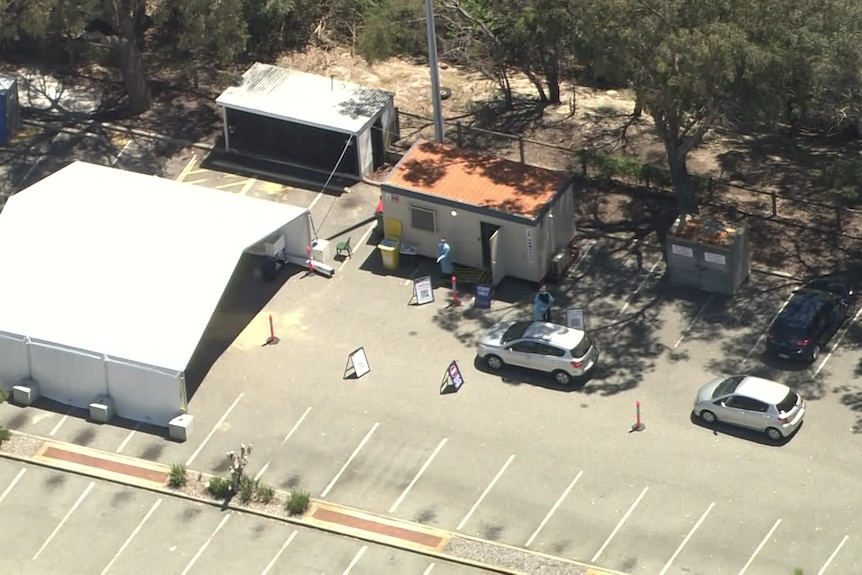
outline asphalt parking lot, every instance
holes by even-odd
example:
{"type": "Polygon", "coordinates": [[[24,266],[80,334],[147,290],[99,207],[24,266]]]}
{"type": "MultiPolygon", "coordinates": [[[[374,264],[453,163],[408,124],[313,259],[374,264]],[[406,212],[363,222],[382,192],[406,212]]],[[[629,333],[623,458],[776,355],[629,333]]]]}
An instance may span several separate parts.
{"type": "Polygon", "coordinates": [[[612,239],[582,240],[581,257],[565,285],[554,288],[560,308],[581,307],[602,353],[599,370],[582,389],[560,389],[546,378],[516,369],[493,375],[474,365],[476,337],[493,321],[527,316],[534,287],[510,282],[501,287],[489,312],[449,306],[447,290],[437,288],[435,303],[411,307],[411,278],[434,270],[429,261],[406,259],[395,273],[382,270],[366,222],[352,229],[373,206],[373,189],[352,197],[291,190],[205,172],[182,151],[165,172],[188,182],[204,177],[237,193],[268,194],[310,208],[325,237],[359,236],[354,257],[338,263],[336,278],[294,274],[216,362],[190,404],[196,427],[191,442],[176,445],[143,430],[91,424],[70,413],[2,405],[0,416],[9,427],[106,450],[222,473],[228,468],[225,452],[247,442],[255,445],[250,470],[271,486],[308,489],[312,496],[634,573],[792,573],[855,573],[862,567],[862,548],[852,542],[862,534],[852,502],[860,460],[857,412],[862,404],[859,358],[862,334],[857,317],[834,336],[831,348],[811,367],[775,363],[762,355],[765,331],[794,288],[794,281],[755,273],[732,300],[667,286],[660,255],[646,251],[641,271],[635,257],[612,239]],[[689,416],[696,389],[715,375],[742,372],[760,374],[792,385],[809,401],[805,425],[790,441],[774,446],[758,436],[694,423],[689,416]],[[364,346],[373,371],[357,381],[342,378],[348,352],[364,346]],[[440,379],[451,360],[459,361],[466,383],[457,394],[439,396],[440,379]],[[280,344],[263,347],[272,313],[280,344]],[[630,434],[639,400],[646,430],[630,434]]]}
{"type": "Polygon", "coordinates": [[[480,575],[486,571],[454,564],[252,515],[219,509],[62,472],[15,464],[5,460],[0,463],[0,519],[8,526],[17,517],[28,517],[28,521],[18,521],[14,529],[4,529],[6,550],[0,559],[2,573],[93,574],[152,572],[179,574],[201,573],[322,574],[361,574],[398,573],[422,575],[480,575]]]}

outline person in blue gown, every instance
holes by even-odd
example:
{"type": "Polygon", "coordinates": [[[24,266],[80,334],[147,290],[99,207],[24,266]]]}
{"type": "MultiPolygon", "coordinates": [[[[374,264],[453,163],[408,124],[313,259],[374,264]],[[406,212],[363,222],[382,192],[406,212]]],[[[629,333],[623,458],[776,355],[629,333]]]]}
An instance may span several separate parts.
{"type": "Polygon", "coordinates": [[[451,248],[445,238],[440,238],[438,245],[438,257],[436,261],[440,266],[441,275],[445,277],[452,276],[454,269],[451,257],[451,248]]]}

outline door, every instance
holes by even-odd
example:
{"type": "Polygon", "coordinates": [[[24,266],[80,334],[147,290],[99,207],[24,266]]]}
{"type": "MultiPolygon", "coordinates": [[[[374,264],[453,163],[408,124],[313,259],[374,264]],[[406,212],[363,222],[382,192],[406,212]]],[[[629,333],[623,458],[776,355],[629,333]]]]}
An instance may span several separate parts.
{"type": "Polygon", "coordinates": [[[514,366],[529,368],[533,367],[535,352],[535,343],[524,341],[516,343],[509,347],[506,356],[502,359],[506,364],[514,366]]]}
{"type": "Polygon", "coordinates": [[[490,267],[492,278],[492,283],[495,287],[502,281],[505,274],[502,263],[502,261],[499,257],[498,250],[500,231],[498,228],[489,238],[490,258],[490,267]]]}
{"type": "Polygon", "coordinates": [[[370,136],[371,142],[373,167],[375,171],[382,167],[384,163],[385,157],[384,132],[383,128],[382,113],[376,119],[371,128],[370,136]]]}

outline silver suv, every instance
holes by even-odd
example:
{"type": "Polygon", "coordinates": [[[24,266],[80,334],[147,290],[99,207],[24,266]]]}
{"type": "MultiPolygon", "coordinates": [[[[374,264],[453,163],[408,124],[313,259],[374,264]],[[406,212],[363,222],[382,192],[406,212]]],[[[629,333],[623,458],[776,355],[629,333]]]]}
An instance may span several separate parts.
{"type": "Polygon", "coordinates": [[[593,341],[583,331],[547,322],[519,321],[510,321],[496,324],[485,333],[478,345],[478,355],[491,370],[500,370],[507,364],[552,374],[559,385],[571,385],[572,379],[585,376],[596,366],[599,352],[593,341]]]}
{"type": "Polygon", "coordinates": [[[736,375],[717,378],[701,388],[694,403],[694,413],[707,423],[721,422],[766,433],[770,439],[777,441],[792,435],[801,424],[805,413],[805,402],[795,391],[780,383],[753,376],[736,375]]]}

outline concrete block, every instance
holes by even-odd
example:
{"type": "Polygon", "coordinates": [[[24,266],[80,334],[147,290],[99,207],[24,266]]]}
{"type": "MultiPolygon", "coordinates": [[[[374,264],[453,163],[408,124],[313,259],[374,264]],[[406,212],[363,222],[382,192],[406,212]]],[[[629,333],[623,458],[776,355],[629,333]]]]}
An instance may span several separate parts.
{"type": "Polygon", "coordinates": [[[28,406],[33,404],[40,396],[38,385],[36,382],[26,382],[12,387],[12,399],[16,404],[28,406]]]}
{"type": "Polygon", "coordinates": [[[92,421],[103,423],[109,422],[115,416],[115,407],[113,399],[107,396],[99,396],[92,401],[89,405],[89,416],[92,421]]]}
{"type": "Polygon", "coordinates": [[[191,435],[193,428],[193,415],[183,413],[169,421],[169,438],[175,441],[182,442],[187,441],[191,435]]]}

